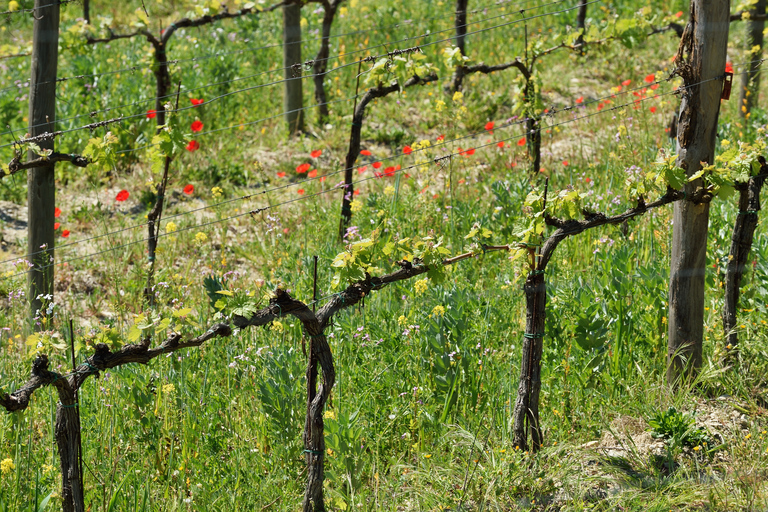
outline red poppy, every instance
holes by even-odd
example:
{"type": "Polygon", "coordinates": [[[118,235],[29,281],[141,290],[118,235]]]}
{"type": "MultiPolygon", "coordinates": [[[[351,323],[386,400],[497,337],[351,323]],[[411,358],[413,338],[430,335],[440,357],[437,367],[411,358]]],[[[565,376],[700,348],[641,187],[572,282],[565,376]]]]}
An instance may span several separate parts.
{"type": "Polygon", "coordinates": [[[622,82],[622,86],[629,86],[631,84],[631,80],[629,79],[626,80],[622,82]]]}
{"type": "Polygon", "coordinates": [[[361,193],[359,189],[358,189],[354,191],[353,195],[357,196],[361,193]]]}
{"type": "Polygon", "coordinates": [[[310,158],[317,158],[322,155],[322,150],[318,149],[320,150],[315,150],[311,152],[310,156],[312,157],[310,158]]]}
{"type": "Polygon", "coordinates": [[[194,132],[201,132],[203,128],[203,123],[199,120],[195,120],[191,125],[191,130],[194,132]]]}
{"type": "Polygon", "coordinates": [[[193,106],[197,106],[203,103],[204,101],[204,99],[199,99],[191,98],[190,101],[191,102],[193,106]]]}
{"type": "Polygon", "coordinates": [[[440,142],[444,141],[445,137],[444,135],[439,135],[441,136],[438,136],[436,140],[438,141],[436,142],[440,142]]]}
{"type": "Polygon", "coordinates": [[[148,110],[146,115],[147,119],[151,119],[156,117],[156,110],[148,110]]]}
{"type": "Polygon", "coordinates": [[[192,195],[194,192],[194,186],[191,184],[189,184],[184,187],[183,192],[188,195],[192,195]]]}
{"type": "Polygon", "coordinates": [[[725,71],[725,72],[729,73],[733,73],[734,72],[733,67],[731,62],[726,62],[725,71]]]}
{"type": "Polygon", "coordinates": [[[277,177],[282,178],[286,176],[286,173],[284,172],[278,172],[277,175],[277,177]]]}
{"type": "Polygon", "coordinates": [[[361,150],[360,153],[361,155],[370,156],[371,156],[372,153],[368,150],[361,150]]]}
{"type": "Polygon", "coordinates": [[[193,152],[199,149],[200,148],[200,144],[196,141],[195,140],[191,140],[186,147],[187,151],[193,152]]]}
{"type": "Polygon", "coordinates": [[[675,15],[676,18],[680,18],[683,14],[683,11],[678,11],[675,15]]]}
{"type": "Polygon", "coordinates": [[[326,181],[327,177],[328,176],[323,176],[320,178],[320,182],[322,182],[326,181]]]}
{"type": "Polygon", "coordinates": [[[413,150],[412,149],[410,146],[406,145],[403,149],[403,153],[407,155],[411,154],[413,150]]]}
{"type": "Polygon", "coordinates": [[[474,155],[476,149],[472,148],[467,150],[464,153],[465,156],[470,156],[474,155]]]}
{"type": "Polygon", "coordinates": [[[318,173],[317,169],[314,169],[308,173],[308,178],[314,178],[316,177],[318,173]]]}
{"type": "Polygon", "coordinates": [[[374,172],[374,176],[377,178],[379,178],[383,177],[383,174],[380,172],[374,172]]]}
{"type": "Polygon", "coordinates": [[[657,110],[658,109],[654,106],[650,107],[650,113],[655,113],[657,110]]]}
{"type": "Polygon", "coordinates": [[[497,145],[499,148],[503,148],[505,144],[504,141],[501,141],[497,143],[497,145]]]}
{"type": "Polygon", "coordinates": [[[373,168],[378,169],[382,166],[382,163],[380,162],[375,162],[372,164],[373,168]]]}
{"type": "Polygon", "coordinates": [[[597,110],[600,111],[602,110],[604,105],[603,103],[599,103],[597,107],[597,110]]]}
{"type": "Polygon", "coordinates": [[[526,143],[526,138],[524,137],[520,139],[519,139],[517,143],[518,146],[524,146],[526,143]]]}
{"type": "Polygon", "coordinates": [[[127,190],[122,190],[117,194],[116,199],[116,201],[121,202],[127,200],[130,194],[127,190]]]}
{"type": "Polygon", "coordinates": [[[54,226],[54,230],[58,230],[60,226],[60,223],[59,222],[55,222],[54,226]]]}
{"type": "Polygon", "coordinates": [[[358,168],[358,173],[360,174],[364,173],[367,169],[367,166],[363,166],[358,168]]]}
{"type": "Polygon", "coordinates": [[[659,85],[660,84],[655,83],[650,86],[650,89],[654,90],[658,89],[659,85]]]}
{"type": "Polygon", "coordinates": [[[561,163],[565,166],[568,166],[569,164],[570,163],[566,160],[565,160],[561,163]]]}
{"type": "Polygon", "coordinates": [[[297,166],[296,171],[298,173],[304,173],[308,171],[310,169],[311,165],[308,163],[304,163],[297,166]]]}
{"type": "Polygon", "coordinates": [[[586,177],[585,180],[586,183],[590,183],[592,180],[588,177],[586,177]]]}
{"type": "Polygon", "coordinates": [[[60,208],[56,207],[55,208],[54,213],[54,217],[56,218],[60,217],[61,213],[61,212],[60,208]]]}
{"type": "Polygon", "coordinates": [[[655,74],[648,74],[644,79],[645,82],[647,83],[651,83],[655,81],[656,79],[656,78],[655,74]]]}
{"type": "Polygon", "coordinates": [[[390,177],[395,175],[395,168],[394,166],[390,166],[390,167],[385,168],[384,173],[386,176],[390,177]]]}
{"type": "Polygon", "coordinates": [[[583,96],[581,96],[576,99],[576,103],[579,104],[583,103],[584,99],[583,96]]]}
{"type": "Polygon", "coordinates": [[[303,195],[305,192],[305,190],[303,189],[298,189],[297,192],[299,195],[303,195]]]}
{"type": "Polygon", "coordinates": [[[69,237],[70,233],[70,231],[68,230],[63,230],[61,234],[62,237],[65,238],[69,237]]]}
{"type": "Polygon", "coordinates": [[[488,121],[490,122],[486,123],[485,128],[486,131],[492,131],[495,125],[496,124],[492,121],[488,121]]]}

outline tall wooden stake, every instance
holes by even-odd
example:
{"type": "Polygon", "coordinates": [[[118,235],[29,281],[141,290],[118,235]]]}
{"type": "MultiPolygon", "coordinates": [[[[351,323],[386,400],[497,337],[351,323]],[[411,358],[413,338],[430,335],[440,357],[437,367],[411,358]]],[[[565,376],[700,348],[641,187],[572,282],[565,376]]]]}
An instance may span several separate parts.
{"type": "MultiPolygon", "coordinates": [[[[679,151],[677,163],[689,176],[702,169],[702,162],[714,163],[716,129],[719,113],[723,81],[726,57],[729,26],[729,0],[691,0],[690,19],[684,31],[675,61],[677,66],[676,73],[684,79],[678,126],[678,141],[679,151]]],[[[697,204],[689,200],[677,202],[674,207],[673,222],[673,236],[670,267],[668,328],[667,380],[670,385],[675,385],[682,378],[694,378],[702,362],[705,275],[709,206],[706,202],[697,204]]],[[[701,179],[685,184],[685,191],[688,198],[702,185],[701,179]]]]}
{"type": "Polygon", "coordinates": [[[301,75],[302,71],[301,48],[301,6],[298,2],[283,6],[283,34],[284,76],[285,80],[284,103],[285,118],[290,135],[295,135],[304,131],[303,94],[301,75]]]}
{"type": "MultiPolygon", "coordinates": [[[[53,281],[54,229],[55,191],[54,169],[53,165],[29,169],[27,174],[28,196],[28,254],[35,254],[31,257],[33,266],[28,274],[28,295],[30,302],[30,318],[34,320],[42,306],[41,296],[53,294],[53,281]]],[[[29,108],[29,133],[32,137],[47,133],[53,133],[55,129],[55,97],[57,66],[60,4],[49,0],[35,0],[29,108]]],[[[54,149],[54,141],[53,137],[38,142],[41,149],[54,149]]],[[[38,157],[31,149],[28,156],[30,160],[38,157]]],[[[40,324],[36,323],[35,329],[40,328],[40,324]]]]}

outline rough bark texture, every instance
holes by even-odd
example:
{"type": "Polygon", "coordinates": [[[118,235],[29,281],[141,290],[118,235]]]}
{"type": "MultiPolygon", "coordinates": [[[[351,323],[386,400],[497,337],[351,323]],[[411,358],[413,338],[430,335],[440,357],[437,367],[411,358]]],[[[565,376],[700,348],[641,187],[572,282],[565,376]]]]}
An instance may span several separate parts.
{"type": "Polygon", "coordinates": [[[156,82],[156,92],[155,105],[157,125],[159,131],[159,127],[165,125],[166,119],[165,104],[171,84],[165,40],[159,40],[152,38],[150,41],[155,49],[154,56],[155,62],[153,67],[153,71],[156,82]]]}
{"type": "Polygon", "coordinates": [[[326,92],[324,86],[324,82],[327,70],[329,55],[329,46],[332,24],[339,6],[344,0],[322,0],[321,3],[323,5],[324,13],[322,25],[322,31],[320,48],[315,58],[313,65],[314,74],[313,78],[315,89],[315,96],[319,109],[319,115],[318,122],[323,124],[329,115],[326,92]]]}
{"type": "Polygon", "coordinates": [[[760,71],[764,37],[763,31],[765,24],[764,18],[766,11],[766,0],[758,0],[750,12],[750,18],[747,22],[746,26],[747,34],[747,47],[750,63],[742,73],[742,85],[740,89],[740,107],[739,111],[743,118],[758,104],[760,80],[760,71]]]}
{"type": "Polygon", "coordinates": [[[736,185],[739,192],[739,213],[735,222],[726,274],[724,303],[722,317],[728,360],[736,357],[738,353],[737,312],[741,281],[745,271],[753,241],[754,232],[758,223],[758,213],[760,209],[760,192],[768,173],[768,169],[763,160],[760,176],[751,177],[748,182],[736,185]]]}
{"type": "Polygon", "coordinates": [[[284,93],[284,104],[285,118],[289,134],[295,135],[304,131],[303,103],[301,45],[301,6],[298,2],[283,6],[283,59],[285,84],[284,93]]]}
{"type": "MultiPolygon", "coordinates": [[[[689,176],[701,169],[701,162],[714,162],[715,139],[722,87],[725,66],[729,23],[729,0],[692,0],[689,21],[684,31],[675,61],[677,65],[676,73],[684,79],[678,126],[679,155],[677,163],[689,176]]],[[[684,201],[675,205],[673,217],[673,236],[670,267],[668,330],[667,381],[672,386],[682,377],[691,378],[697,374],[702,358],[705,270],[709,204],[684,201]]],[[[701,180],[685,184],[685,190],[690,198],[701,186],[701,180]]]]}
{"type": "MultiPolygon", "coordinates": [[[[398,83],[387,85],[380,85],[366,91],[355,108],[351,127],[349,147],[345,162],[345,170],[339,234],[339,239],[343,240],[351,220],[352,214],[350,206],[354,192],[353,172],[355,163],[360,153],[360,148],[362,125],[365,115],[365,109],[372,100],[386,96],[401,89],[398,83]]],[[[416,76],[412,77],[402,85],[402,89],[415,85],[421,85],[438,80],[437,76],[433,73],[423,78],[416,76]]]]}
{"type": "MultiPolygon", "coordinates": [[[[27,172],[28,195],[28,254],[35,254],[31,257],[34,267],[28,272],[28,297],[30,301],[30,318],[33,319],[41,308],[43,302],[37,296],[53,294],[53,267],[51,263],[54,256],[54,224],[55,190],[54,169],[53,165],[45,165],[41,167],[32,168],[27,172]]],[[[29,87],[29,132],[31,137],[55,132],[55,96],[57,69],[60,7],[58,3],[52,6],[48,0],[35,0],[35,12],[45,12],[42,16],[35,16],[33,26],[33,43],[30,86],[29,87]]],[[[54,139],[50,137],[40,141],[38,145],[43,149],[54,149],[54,139]]],[[[35,160],[37,156],[31,149],[28,155],[28,160],[35,160]]]]}
{"type": "MultiPolygon", "coordinates": [[[[460,51],[462,56],[466,55],[467,12],[468,4],[468,0],[456,0],[455,19],[455,29],[456,33],[455,42],[460,51]]],[[[450,91],[455,92],[462,89],[462,84],[465,73],[465,66],[459,65],[454,71],[451,83],[450,91]]]]}
{"type": "Polygon", "coordinates": [[[520,379],[517,398],[514,409],[514,420],[513,425],[515,446],[525,451],[528,447],[527,440],[530,431],[531,446],[534,451],[538,450],[543,443],[539,421],[538,409],[541,386],[541,361],[545,326],[546,286],[544,280],[544,270],[531,272],[526,280],[524,287],[526,298],[526,328],[522,343],[523,347],[520,379]]]}

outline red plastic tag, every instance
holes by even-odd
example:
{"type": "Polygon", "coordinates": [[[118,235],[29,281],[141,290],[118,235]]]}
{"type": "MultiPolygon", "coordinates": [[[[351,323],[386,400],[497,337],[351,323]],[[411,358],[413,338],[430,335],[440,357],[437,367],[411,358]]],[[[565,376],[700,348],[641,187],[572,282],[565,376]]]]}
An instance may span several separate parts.
{"type": "Polygon", "coordinates": [[[725,72],[724,81],[723,87],[721,95],[721,99],[725,100],[729,100],[730,98],[732,86],[733,72],[725,72]]]}

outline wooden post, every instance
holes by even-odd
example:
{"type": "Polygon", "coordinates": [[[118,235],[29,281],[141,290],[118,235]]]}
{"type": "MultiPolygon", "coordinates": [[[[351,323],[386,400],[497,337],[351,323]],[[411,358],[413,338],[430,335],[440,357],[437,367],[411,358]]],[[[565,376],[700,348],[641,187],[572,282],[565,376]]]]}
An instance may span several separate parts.
{"type": "Polygon", "coordinates": [[[304,131],[303,96],[301,75],[302,71],[301,48],[301,7],[299,3],[293,3],[283,6],[283,32],[284,76],[285,80],[284,103],[285,117],[290,135],[295,135],[304,131]]]}
{"type": "MultiPolygon", "coordinates": [[[[468,6],[468,0],[457,0],[456,3],[455,17],[456,45],[459,49],[462,56],[466,55],[467,10],[468,6]]],[[[455,69],[452,79],[451,90],[453,92],[461,90],[463,79],[465,75],[465,66],[461,65],[455,69]]]]}
{"type": "Polygon", "coordinates": [[[89,0],[83,0],[83,18],[89,25],[90,23],[90,7],[89,0]]]}
{"type": "Polygon", "coordinates": [[[747,23],[747,41],[746,45],[750,62],[742,73],[742,86],[740,91],[739,110],[741,116],[745,117],[757,104],[760,82],[760,74],[761,60],[763,51],[764,35],[763,31],[765,23],[764,18],[766,11],[766,0],[758,0],[750,11],[751,17],[747,23]]]}
{"type": "MultiPolygon", "coordinates": [[[[31,168],[27,173],[28,191],[28,252],[33,266],[28,274],[28,295],[30,302],[30,318],[34,319],[42,305],[42,301],[37,297],[53,294],[53,269],[52,264],[54,253],[54,220],[55,198],[54,166],[31,168]]],[[[49,0],[35,0],[29,108],[29,133],[31,137],[55,131],[55,93],[56,87],[60,4],[49,0]]],[[[37,142],[41,149],[54,149],[54,141],[53,137],[37,142]]],[[[29,160],[37,158],[35,152],[29,151],[29,160]]]]}
{"type": "MultiPolygon", "coordinates": [[[[679,151],[677,163],[689,176],[703,168],[701,162],[714,163],[716,131],[723,85],[724,74],[729,26],[729,0],[691,0],[690,19],[684,31],[676,58],[676,73],[684,79],[678,126],[678,141],[679,151]]],[[[674,385],[682,378],[695,378],[702,361],[705,272],[709,206],[707,202],[695,203],[689,199],[675,203],[673,218],[673,236],[670,268],[668,329],[667,384],[674,385]]],[[[690,199],[702,185],[700,179],[685,185],[686,196],[690,199]]]]}

